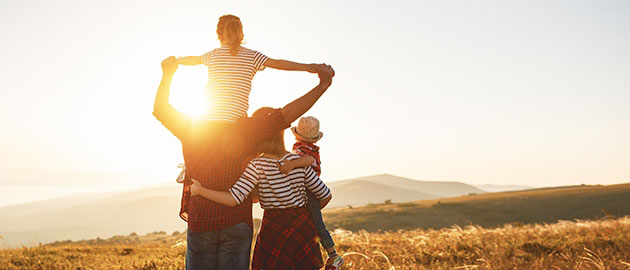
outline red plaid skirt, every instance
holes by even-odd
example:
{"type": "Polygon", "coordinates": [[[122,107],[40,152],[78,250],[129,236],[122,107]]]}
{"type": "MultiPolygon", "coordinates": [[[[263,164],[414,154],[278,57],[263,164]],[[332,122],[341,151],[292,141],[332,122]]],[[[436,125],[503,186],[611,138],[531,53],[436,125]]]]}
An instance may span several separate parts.
{"type": "Polygon", "coordinates": [[[310,214],[303,206],[302,208],[270,210],[265,210],[259,234],[255,245],[252,263],[252,269],[257,270],[303,270],[318,269],[323,266],[322,258],[317,240],[317,233],[310,214]]]}

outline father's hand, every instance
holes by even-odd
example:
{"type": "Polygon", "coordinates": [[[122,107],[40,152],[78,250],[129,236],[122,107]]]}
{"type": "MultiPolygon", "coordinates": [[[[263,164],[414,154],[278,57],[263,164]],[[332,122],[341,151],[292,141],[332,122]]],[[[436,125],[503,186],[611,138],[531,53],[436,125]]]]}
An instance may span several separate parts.
{"type": "Polygon", "coordinates": [[[174,56],[170,56],[168,57],[162,61],[161,65],[162,67],[163,73],[168,74],[172,74],[177,70],[178,66],[176,58],[174,56]]]}
{"type": "Polygon", "coordinates": [[[329,65],[325,65],[318,70],[318,75],[320,79],[320,84],[324,84],[326,86],[330,86],[332,82],[332,77],[334,76],[334,72],[333,68],[329,65]]]}

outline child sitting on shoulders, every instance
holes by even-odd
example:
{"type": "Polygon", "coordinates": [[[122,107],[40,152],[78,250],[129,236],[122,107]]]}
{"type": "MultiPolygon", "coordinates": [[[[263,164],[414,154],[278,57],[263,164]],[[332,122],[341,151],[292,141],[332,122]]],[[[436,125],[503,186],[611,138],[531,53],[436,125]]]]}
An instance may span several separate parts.
{"type": "Polygon", "coordinates": [[[233,122],[242,117],[246,117],[249,104],[249,98],[252,80],[255,74],[266,67],[282,70],[297,71],[304,71],[312,73],[316,73],[322,64],[305,64],[284,60],[272,59],[257,51],[240,46],[244,37],[242,24],[239,17],[232,15],[220,16],[216,31],[221,46],[210,51],[200,56],[189,56],[177,58],[177,63],[183,65],[194,65],[205,64],[208,69],[208,81],[205,92],[208,105],[203,117],[208,120],[228,122],[233,122]]]}

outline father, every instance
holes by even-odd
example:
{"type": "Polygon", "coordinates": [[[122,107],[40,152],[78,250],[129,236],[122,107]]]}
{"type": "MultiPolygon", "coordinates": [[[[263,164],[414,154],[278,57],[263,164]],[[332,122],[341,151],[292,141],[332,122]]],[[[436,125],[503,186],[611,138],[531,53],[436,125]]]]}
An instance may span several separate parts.
{"type": "Polygon", "coordinates": [[[156,95],[154,106],[154,116],[181,141],[186,167],[186,177],[182,201],[181,217],[188,221],[186,260],[186,269],[248,269],[253,232],[251,198],[247,198],[240,206],[230,207],[215,203],[198,196],[190,196],[190,177],[198,180],[204,187],[216,190],[227,191],[238,179],[250,159],[256,155],[254,146],[259,142],[289,127],[292,122],[309,110],[332,83],[332,76],[334,72],[330,66],[323,66],[318,73],[320,80],[319,84],[303,96],[265,116],[243,118],[233,123],[220,123],[194,119],[178,111],[169,104],[170,87],[173,76],[178,66],[173,56],[162,61],[163,76],[156,95]]]}

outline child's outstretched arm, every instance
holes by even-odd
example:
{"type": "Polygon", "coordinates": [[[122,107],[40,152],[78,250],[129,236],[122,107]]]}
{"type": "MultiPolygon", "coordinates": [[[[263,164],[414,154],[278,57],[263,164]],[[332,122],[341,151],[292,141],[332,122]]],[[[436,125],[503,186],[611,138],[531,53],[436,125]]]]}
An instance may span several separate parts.
{"type": "Polygon", "coordinates": [[[186,56],[184,57],[178,57],[176,60],[178,64],[183,65],[197,65],[202,64],[202,57],[200,56],[186,56]]]}
{"type": "Polygon", "coordinates": [[[284,161],[284,162],[280,167],[279,169],[281,173],[286,174],[288,173],[295,168],[308,166],[312,165],[317,161],[311,156],[309,154],[298,159],[284,161]]]}
{"type": "Polygon", "coordinates": [[[306,64],[300,63],[284,60],[268,58],[265,62],[264,66],[272,68],[281,70],[294,71],[306,71],[312,73],[317,73],[319,69],[322,64],[306,64]]]}
{"type": "Polygon", "coordinates": [[[224,205],[233,207],[239,204],[234,198],[230,192],[212,190],[204,187],[197,180],[191,179],[193,183],[191,186],[191,196],[199,195],[207,199],[224,205]]]}

